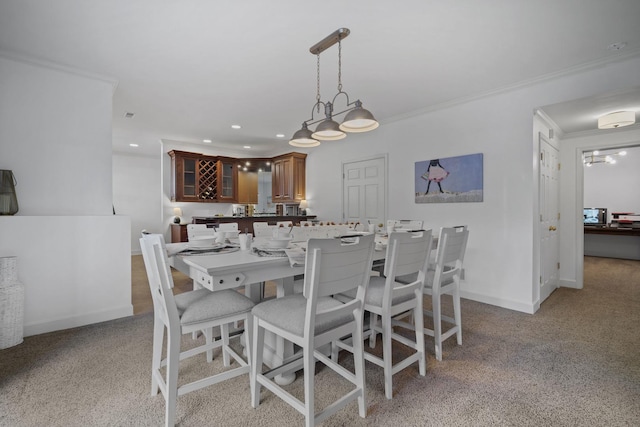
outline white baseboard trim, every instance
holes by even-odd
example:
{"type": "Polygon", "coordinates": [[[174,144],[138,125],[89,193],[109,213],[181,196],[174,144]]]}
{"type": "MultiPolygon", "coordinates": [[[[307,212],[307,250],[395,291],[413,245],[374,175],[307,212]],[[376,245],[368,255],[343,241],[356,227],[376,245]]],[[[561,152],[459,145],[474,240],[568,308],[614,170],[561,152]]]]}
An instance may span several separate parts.
{"type": "Polygon", "coordinates": [[[577,281],[574,279],[560,279],[559,281],[559,285],[560,287],[564,287],[576,289],[580,289],[577,284],[577,281]]]}
{"type": "Polygon", "coordinates": [[[489,296],[461,290],[460,294],[462,298],[469,299],[475,301],[500,307],[529,314],[534,314],[536,310],[535,304],[528,302],[515,301],[513,300],[489,296]]]}
{"type": "Polygon", "coordinates": [[[23,330],[25,337],[87,325],[116,319],[133,315],[133,306],[130,304],[125,306],[96,312],[42,322],[25,325],[23,330]]]}

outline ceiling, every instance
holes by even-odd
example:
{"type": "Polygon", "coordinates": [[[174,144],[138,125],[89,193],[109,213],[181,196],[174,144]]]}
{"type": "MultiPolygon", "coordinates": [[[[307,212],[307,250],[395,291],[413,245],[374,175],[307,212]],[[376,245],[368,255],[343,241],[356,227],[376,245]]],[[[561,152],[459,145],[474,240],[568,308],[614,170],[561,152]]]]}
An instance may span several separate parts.
{"type": "MultiPolygon", "coordinates": [[[[514,1],[505,0],[407,1],[367,0],[308,2],[297,0],[216,0],[167,1],[149,0],[1,0],[0,5],[0,51],[9,56],[34,58],[86,71],[117,82],[113,102],[114,150],[134,151],[128,143],[139,143],[138,151],[157,150],[159,139],[199,144],[210,138],[215,146],[242,150],[248,144],[252,154],[268,153],[286,145],[289,138],[311,114],[316,94],[316,57],[308,52],[311,46],[341,26],[351,29],[351,35],[342,42],[342,84],[352,101],[359,97],[382,125],[449,104],[565,72],[640,54],[640,0],[558,0],[514,1]],[[606,48],[614,43],[627,43],[622,50],[606,48]],[[124,118],[126,112],[136,113],[132,119],[124,118]],[[234,123],[243,126],[238,131],[231,128],[234,123]]],[[[594,126],[575,117],[590,114],[591,102],[583,99],[572,113],[569,105],[552,106],[544,111],[572,133],[594,126]]],[[[337,45],[320,54],[322,100],[330,100],[337,91],[337,45]]],[[[638,89],[626,101],[640,112],[638,89]]]]}

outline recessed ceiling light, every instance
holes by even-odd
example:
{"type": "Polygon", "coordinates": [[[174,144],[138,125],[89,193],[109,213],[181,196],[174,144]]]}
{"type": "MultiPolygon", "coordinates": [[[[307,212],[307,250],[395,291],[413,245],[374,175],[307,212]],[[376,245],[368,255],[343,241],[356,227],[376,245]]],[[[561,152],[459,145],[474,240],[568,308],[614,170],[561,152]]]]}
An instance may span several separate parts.
{"type": "Polygon", "coordinates": [[[203,142],[206,143],[212,143],[212,140],[210,139],[203,139],[203,142]]]}
{"type": "Polygon", "coordinates": [[[236,124],[237,125],[235,125],[230,126],[234,129],[241,129],[241,126],[236,124]]]}
{"type": "Polygon", "coordinates": [[[251,149],[251,146],[245,145],[244,148],[247,149],[251,149]]]}
{"type": "Polygon", "coordinates": [[[286,135],[282,134],[276,134],[276,137],[281,138],[282,138],[286,135]]]}
{"type": "Polygon", "coordinates": [[[130,143],[132,144],[129,144],[129,146],[134,147],[139,147],[139,145],[134,143],[130,143]]]}

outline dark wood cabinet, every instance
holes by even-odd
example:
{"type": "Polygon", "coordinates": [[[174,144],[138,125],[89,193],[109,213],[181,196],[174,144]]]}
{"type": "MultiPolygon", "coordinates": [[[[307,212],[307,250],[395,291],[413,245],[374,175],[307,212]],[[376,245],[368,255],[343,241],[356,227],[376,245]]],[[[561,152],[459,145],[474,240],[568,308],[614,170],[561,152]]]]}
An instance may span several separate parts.
{"type": "Polygon", "coordinates": [[[238,169],[236,163],[237,163],[236,159],[226,158],[222,158],[218,160],[217,170],[218,176],[217,181],[219,185],[218,189],[217,200],[220,202],[234,203],[238,201],[238,169]]]}
{"type": "Polygon", "coordinates": [[[237,167],[235,159],[222,158],[195,153],[172,150],[168,154],[171,158],[171,200],[177,202],[222,202],[233,203],[237,201],[237,167]]]}
{"type": "Polygon", "coordinates": [[[298,202],[305,198],[306,172],[306,154],[298,153],[291,153],[274,158],[272,169],[272,199],[274,203],[298,202]]]}
{"type": "Polygon", "coordinates": [[[175,243],[186,242],[188,241],[187,226],[186,224],[171,224],[171,243],[175,243]]]}
{"type": "Polygon", "coordinates": [[[245,204],[258,204],[258,172],[254,171],[244,171],[240,170],[238,173],[238,203],[245,204]]]}

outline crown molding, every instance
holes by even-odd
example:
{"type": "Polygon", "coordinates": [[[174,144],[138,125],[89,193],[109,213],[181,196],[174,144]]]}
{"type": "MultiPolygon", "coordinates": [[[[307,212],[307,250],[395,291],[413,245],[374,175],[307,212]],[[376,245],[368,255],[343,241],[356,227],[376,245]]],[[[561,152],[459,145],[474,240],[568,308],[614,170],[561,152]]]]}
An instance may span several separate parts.
{"type": "Polygon", "coordinates": [[[118,80],[102,74],[91,72],[59,63],[9,50],[4,49],[0,49],[0,58],[2,58],[38,67],[45,68],[65,73],[106,83],[112,86],[112,92],[115,92],[118,85],[118,80]]]}
{"type": "Polygon", "coordinates": [[[388,118],[384,123],[390,123],[414,117],[464,104],[486,98],[533,86],[559,78],[573,75],[612,64],[625,61],[640,56],[640,48],[614,56],[600,59],[599,60],[591,61],[561,70],[495,89],[468,96],[457,98],[420,109],[388,118]]]}

